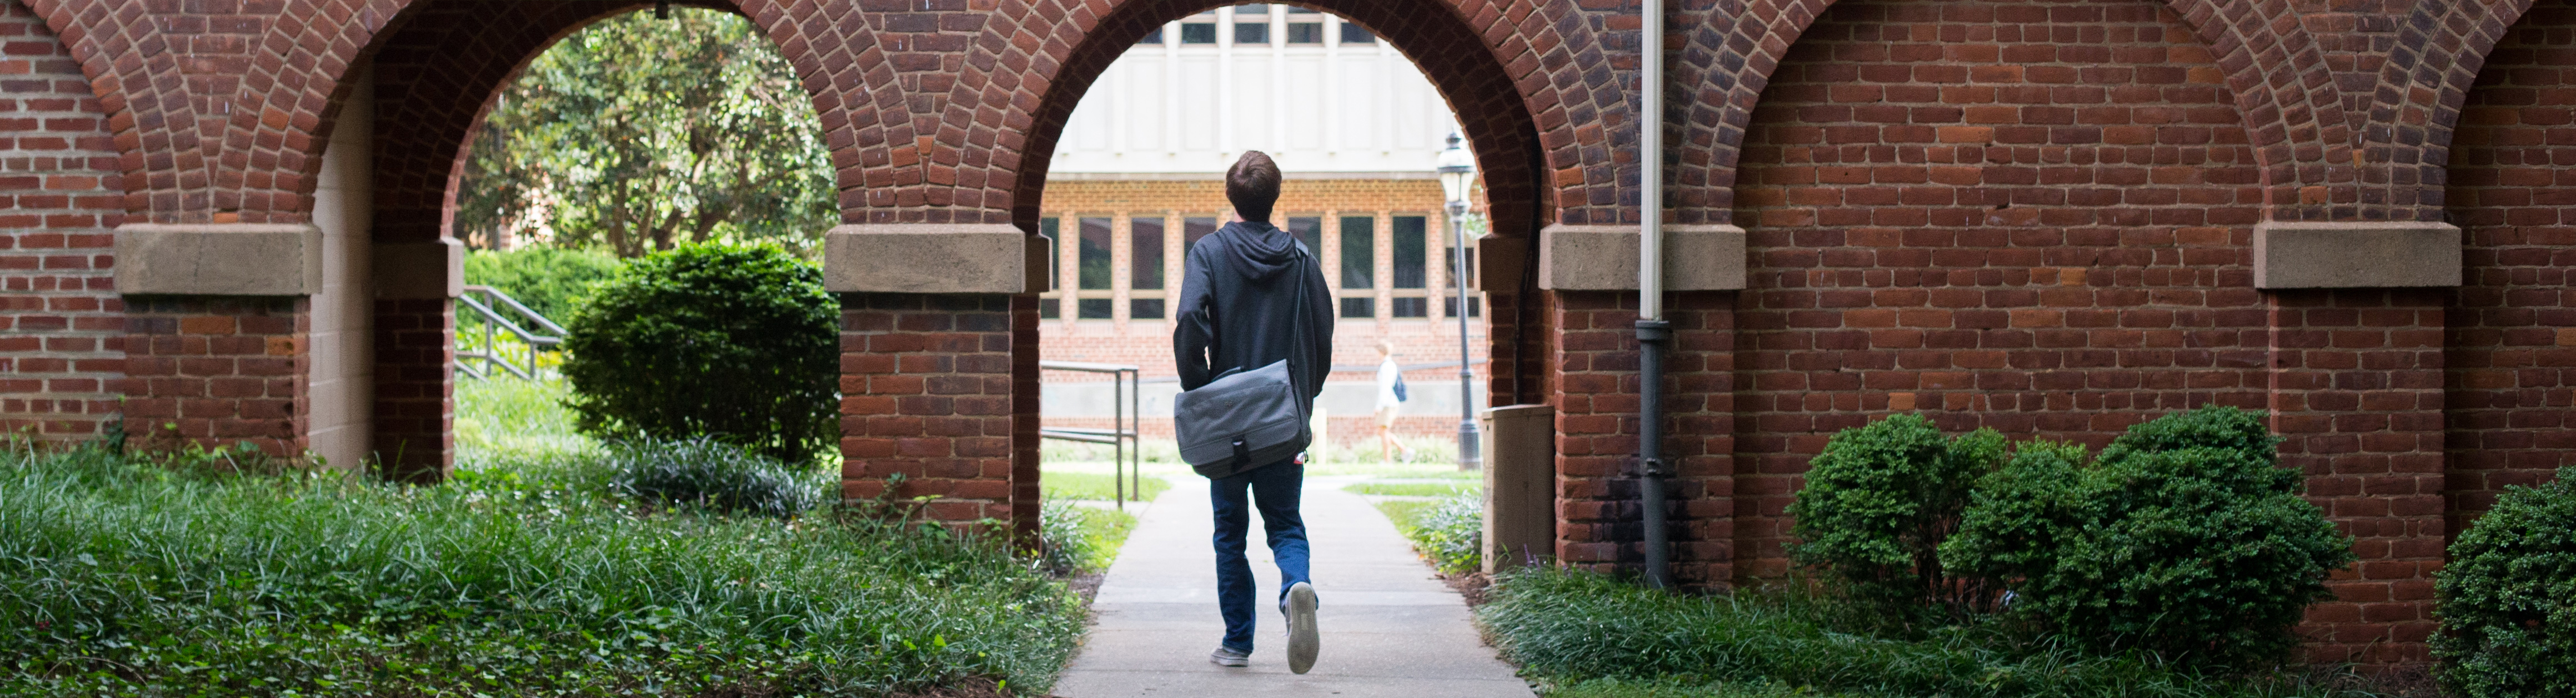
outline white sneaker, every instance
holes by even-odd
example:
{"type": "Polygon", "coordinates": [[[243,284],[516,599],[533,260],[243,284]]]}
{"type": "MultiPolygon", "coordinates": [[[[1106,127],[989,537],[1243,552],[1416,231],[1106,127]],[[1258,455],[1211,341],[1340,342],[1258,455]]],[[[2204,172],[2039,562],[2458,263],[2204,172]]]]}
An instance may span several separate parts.
{"type": "Polygon", "coordinates": [[[1226,667],[1248,667],[1248,654],[1221,646],[1210,654],[1209,659],[1213,664],[1226,667]]]}
{"type": "Polygon", "coordinates": [[[1320,641],[1316,618],[1318,600],[1310,583],[1300,582],[1292,586],[1283,605],[1289,632],[1288,657],[1290,670],[1297,675],[1307,673],[1317,657],[1320,641]]]}

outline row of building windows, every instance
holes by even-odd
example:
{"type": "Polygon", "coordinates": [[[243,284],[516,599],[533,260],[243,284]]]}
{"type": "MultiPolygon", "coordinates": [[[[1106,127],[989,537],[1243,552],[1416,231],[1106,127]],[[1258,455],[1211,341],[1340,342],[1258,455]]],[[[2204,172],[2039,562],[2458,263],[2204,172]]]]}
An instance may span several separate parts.
{"type": "MultiPolygon", "coordinates": [[[[1128,297],[1128,319],[1165,319],[1167,286],[1177,285],[1167,272],[1166,235],[1177,223],[1182,260],[1201,238],[1219,229],[1217,216],[1133,217],[1127,223],[1124,289],[1117,274],[1115,217],[1079,216],[1071,218],[1073,230],[1065,230],[1067,218],[1043,217],[1040,230],[1051,240],[1050,270],[1066,271],[1064,253],[1073,253],[1071,277],[1041,297],[1041,317],[1060,320],[1068,296],[1076,319],[1113,320],[1119,290],[1128,297]]],[[[1337,300],[1337,315],[1348,320],[1379,318],[1378,215],[1342,216],[1287,216],[1285,227],[1321,258],[1331,244],[1338,264],[1325,274],[1337,300]]],[[[1439,297],[1442,317],[1458,317],[1457,297],[1431,289],[1431,263],[1435,247],[1444,270],[1456,262],[1457,248],[1431,234],[1429,215],[1388,215],[1388,318],[1430,318],[1431,299],[1439,297]]],[[[1474,285],[1475,250],[1466,250],[1467,284],[1474,285]]],[[[1466,315],[1481,317],[1481,299],[1469,293],[1466,315]]]]}
{"type": "MultiPolygon", "coordinates": [[[[1177,22],[1179,43],[1183,45],[1214,45],[1218,43],[1220,25],[1230,24],[1232,43],[1238,45],[1269,45],[1277,35],[1288,45],[1322,45],[1326,41],[1328,25],[1335,28],[1339,44],[1375,44],[1377,38],[1364,27],[1328,16],[1316,10],[1290,6],[1280,6],[1281,12],[1273,13],[1270,5],[1257,3],[1231,7],[1223,19],[1213,10],[1177,22]]],[[[1141,40],[1140,44],[1162,45],[1166,42],[1166,28],[1158,27],[1141,40]]]]}

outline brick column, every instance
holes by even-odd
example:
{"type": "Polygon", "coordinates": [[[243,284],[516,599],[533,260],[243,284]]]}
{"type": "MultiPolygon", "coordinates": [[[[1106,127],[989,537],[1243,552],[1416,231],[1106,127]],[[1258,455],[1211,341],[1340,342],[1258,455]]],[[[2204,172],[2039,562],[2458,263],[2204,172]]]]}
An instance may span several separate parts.
{"type": "Polygon", "coordinates": [[[454,453],[453,434],[454,339],[456,323],[453,301],[445,298],[378,299],[374,303],[372,337],[374,354],[372,447],[386,478],[406,482],[436,482],[452,470],[454,453]]]}
{"type": "MultiPolygon", "coordinates": [[[[1603,571],[1634,570],[1643,560],[1643,506],[1638,488],[1639,389],[1636,294],[1632,292],[1557,291],[1553,317],[1559,339],[1547,356],[1563,392],[1558,398],[1559,558],[1567,564],[1603,571]]],[[[1672,323],[1675,337],[1666,357],[1663,455],[1672,465],[1668,519],[1673,578],[1686,587],[1726,587],[1733,579],[1734,534],[1733,441],[1733,291],[1669,293],[1665,318],[1672,323]]]]}
{"type": "Polygon", "coordinates": [[[292,457],[305,450],[306,366],[307,299],[290,297],[128,296],[125,343],[128,399],[124,407],[126,427],[137,448],[168,448],[191,442],[211,446],[251,441],[273,456],[292,457]]]}
{"type": "Polygon", "coordinates": [[[2308,638],[2308,660],[2387,666],[2428,662],[2426,641],[2437,625],[2433,615],[2433,575],[2444,560],[2443,291],[2351,289],[2279,291],[2270,294],[2273,428],[2288,439],[2279,447],[2283,464],[2306,472],[2309,498],[2354,540],[2359,562],[2327,582],[2335,598],[2311,607],[2299,631],[2308,638]]]}
{"type": "Polygon", "coordinates": [[[843,496],[861,499],[883,497],[913,507],[926,519],[961,525],[985,520],[1012,521],[1014,477],[1015,432],[1024,417],[1014,414],[1012,397],[1021,379],[1014,369],[1015,321],[1035,325],[1035,305],[1012,294],[925,294],[858,292],[842,294],[843,496]],[[899,476],[900,483],[889,489],[889,480],[899,476]]]}

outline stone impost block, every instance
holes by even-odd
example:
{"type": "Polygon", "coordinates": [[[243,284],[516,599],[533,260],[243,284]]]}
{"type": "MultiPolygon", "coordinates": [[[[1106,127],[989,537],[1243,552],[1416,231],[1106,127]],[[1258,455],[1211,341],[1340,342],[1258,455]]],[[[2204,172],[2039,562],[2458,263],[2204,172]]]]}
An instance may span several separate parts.
{"type": "Polygon", "coordinates": [[[856,224],[837,226],[826,234],[824,271],[827,290],[837,293],[876,292],[935,294],[984,293],[1017,294],[1029,288],[1029,236],[1009,224],[856,224]]]}
{"type": "Polygon", "coordinates": [[[2462,284],[2462,234],[2458,226],[2437,222],[2267,222],[2256,225],[2253,238],[2254,285],[2263,289],[2449,287],[2462,284]]]}
{"type": "Polygon", "coordinates": [[[322,287],[322,232],[316,226],[300,224],[143,224],[120,225],[115,236],[116,284],[119,294],[285,296],[313,294],[322,287]]]}
{"type": "MultiPolygon", "coordinates": [[[[1549,225],[1542,233],[1539,266],[1539,287],[1551,290],[1638,290],[1638,225],[1549,225]]],[[[1664,285],[1666,291],[1739,290],[1746,287],[1746,232],[1734,225],[1666,225],[1661,227],[1664,234],[1664,285]]]]}
{"type": "Polygon", "coordinates": [[[462,295],[464,284],[462,265],[464,246],[460,241],[449,238],[430,243],[376,244],[372,251],[373,275],[377,297],[393,299],[419,299],[454,298],[462,295]]]}
{"type": "Polygon", "coordinates": [[[1054,241],[1041,235],[1027,235],[1024,261],[1027,271],[1027,275],[1023,293],[1044,293],[1054,290],[1055,282],[1055,271],[1049,263],[1054,241]]]}

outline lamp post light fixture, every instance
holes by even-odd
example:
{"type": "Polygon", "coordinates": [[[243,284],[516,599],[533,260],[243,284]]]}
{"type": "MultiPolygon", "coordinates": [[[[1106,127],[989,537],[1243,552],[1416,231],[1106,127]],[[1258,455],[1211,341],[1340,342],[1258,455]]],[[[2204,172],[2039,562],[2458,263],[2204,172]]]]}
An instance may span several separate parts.
{"type": "Polygon", "coordinates": [[[1447,148],[1439,154],[1437,170],[1446,198],[1449,227],[1455,239],[1451,279],[1457,291],[1453,312],[1459,323],[1460,360],[1458,374],[1460,384],[1462,418],[1459,427],[1459,466],[1461,471],[1475,471],[1481,468],[1479,436],[1474,417],[1475,411],[1471,354],[1469,348],[1468,292],[1466,287],[1468,243],[1463,222],[1476,170],[1473,155],[1461,147],[1462,137],[1454,132],[1447,137],[1447,148]]]}

